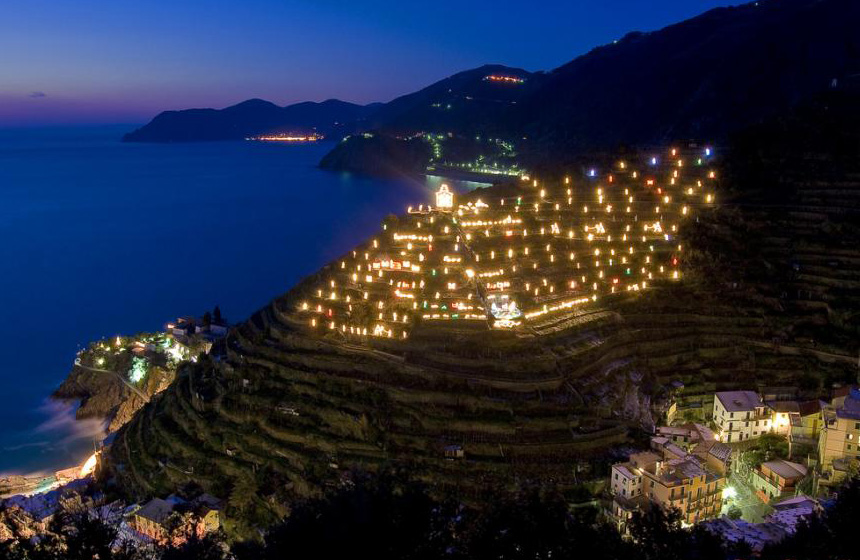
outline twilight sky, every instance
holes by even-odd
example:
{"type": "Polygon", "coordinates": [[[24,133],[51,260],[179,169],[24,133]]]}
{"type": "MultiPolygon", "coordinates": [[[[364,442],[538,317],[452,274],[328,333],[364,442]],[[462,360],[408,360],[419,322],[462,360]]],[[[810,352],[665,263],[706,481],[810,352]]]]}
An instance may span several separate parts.
{"type": "Polygon", "coordinates": [[[226,106],[254,96],[282,104],[335,97],[354,102],[386,101],[459,71],[487,63],[500,63],[532,70],[551,69],[601,44],[610,42],[633,30],[651,31],[716,7],[740,3],[726,0],[474,0],[447,1],[407,0],[73,0],[4,0],[0,5],[0,126],[79,123],[143,123],[163,109],[226,106]]]}

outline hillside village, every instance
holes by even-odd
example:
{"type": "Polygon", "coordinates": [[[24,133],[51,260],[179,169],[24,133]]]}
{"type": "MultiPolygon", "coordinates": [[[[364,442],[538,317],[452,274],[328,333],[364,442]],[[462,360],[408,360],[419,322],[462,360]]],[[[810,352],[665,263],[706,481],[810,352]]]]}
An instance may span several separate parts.
{"type": "Polygon", "coordinates": [[[699,422],[685,422],[677,416],[677,407],[671,407],[667,426],[659,426],[650,440],[650,450],[632,453],[626,462],[614,464],[610,471],[609,492],[613,498],[605,514],[624,533],[633,512],[655,506],[679,510],[686,525],[701,523],[730,542],[747,541],[756,551],[793,533],[799,520],[821,509],[819,499],[827,497],[858,470],[860,455],[856,442],[860,426],[860,387],[846,386],[834,390],[831,401],[791,399],[792,388],[764,389],[763,394],[756,391],[723,391],[713,394],[699,422]],[[763,456],[760,461],[750,461],[763,437],[783,442],[785,456],[763,456]]]}
{"type": "MultiPolygon", "coordinates": [[[[403,459],[441,495],[454,492],[468,502],[479,502],[488,487],[509,487],[512,479],[551,483],[589,508],[599,502],[602,515],[626,535],[631,517],[657,505],[680,510],[685,525],[702,525],[730,542],[746,541],[760,548],[793,533],[799,520],[827,506],[827,496],[856,470],[852,357],[845,355],[838,339],[811,340],[791,331],[810,322],[809,300],[830,298],[829,285],[854,270],[849,266],[822,268],[810,252],[795,262],[807,290],[774,306],[773,283],[735,262],[748,258],[734,241],[752,224],[768,223],[764,208],[742,209],[751,221],[739,222],[737,208],[721,209],[717,196],[726,192],[710,147],[690,145],[601,159],[567,175],[517,178],[515,182],[464,194],[440,187],[433,205],[419,204],[384,220],[380,233],[313,275],[234,329],[215,322],[182,320],[170,325],[164,338],[99,342],[80,356],[79,365],[95,369],[144,358],[150,373],[164,357],[182,372],[126,425],[100,456],[101,474],[121,489],[125,523],[158,540],[177,528],[202,526],[173,495],[193,480],[220,503],[218,526],[239,537],[284,515],[286,505],[342,484],[353,468],[373,470],[403,459]],[[164,353],[196,340],[204,344],[195,361],[164,353]]],[[[829,299],[831,317],[840,315],[844,299],[829,299]]],[[[798,213],[795,224],[820,218],[798,213]]]]}

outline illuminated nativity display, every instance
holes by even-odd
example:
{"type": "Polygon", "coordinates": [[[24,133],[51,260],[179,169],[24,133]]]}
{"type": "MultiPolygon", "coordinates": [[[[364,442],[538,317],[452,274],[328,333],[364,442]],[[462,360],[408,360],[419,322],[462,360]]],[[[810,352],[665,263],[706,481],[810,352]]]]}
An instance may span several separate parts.
{"type": "Polygon", "coordinates": [[[694,218],[696,209],[714,204],[715,172],[710,165],[711,149],[671,149],[661,156],[642,156],[640,161],[616,161],[610,170],[588,169],[578,177],[567,176],[553,183],[523,176],[515,190],[483,197],[480,191],[457,195],[444,183],[435,195],[435,204],[409,207],[405,216],[385,220],[380,234],[321,272],[325,280],[296,305],[305,326],[320,333],[335,331],[347,337],[407,338],[418,323],[472,322],[490,329],[512,329],[536,335],[550,326],[554,331],[584,311],[599,308],[602,299],[643,291],[656,282],[681,280],[681,262],[685,247],[675,239],[681,222],[694,218]]]}

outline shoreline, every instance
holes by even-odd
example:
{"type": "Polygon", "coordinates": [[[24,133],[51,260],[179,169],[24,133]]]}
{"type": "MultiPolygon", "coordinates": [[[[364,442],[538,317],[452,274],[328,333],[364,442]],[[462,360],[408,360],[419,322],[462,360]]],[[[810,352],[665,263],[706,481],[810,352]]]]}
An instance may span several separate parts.
{"type": "Polygon", "coordinates": [[[86,439],[91,440],[92,447],[88,442],[89,453],[84,459],[58,460],[43,468],[31,472],[7,471],[0,474],[0,501],[16,496],[31,496],[49,492],[81,478],[78,474],[93,454],[93,446],[103,447],[104,443],[113,433],[107,430],[108,418],[91,418],[77,419],[76,413],[81,404],[81,399],[56,397],[53,392],[45,398],[40,410],[44,410],[52,405],[62,407],[49,414],[48,419],[35,429],[40,432],[55,431],[70,432],[57,445],[65,446],[73,442],[86,439]],[[95,433],[90,430],[98,424],[101,432],[95,433]]]}

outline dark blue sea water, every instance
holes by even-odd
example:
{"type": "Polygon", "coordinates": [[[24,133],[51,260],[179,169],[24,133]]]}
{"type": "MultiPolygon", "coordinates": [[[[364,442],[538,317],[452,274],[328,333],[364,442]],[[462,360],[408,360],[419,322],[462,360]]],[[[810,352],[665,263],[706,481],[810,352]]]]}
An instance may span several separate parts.
{"type": "Polygon", "coordinates": [[[245,142],[160,145],[119,143],[119,137],[132,127],[100,127],[16,130],[0,130],[0,473],[48,471],[77,464],[88,456],[101,427],[97,422],[83,423],[72,421],[72,408],[45,400],[68,372],[79,347],[102,337],[158,329],[178,315],[199,315],[218,303],[228,320],[240,320],[373,232],[385,214],[402,211],[406,205],[431,201],[435,181],[375,179],[319,170],[315,165],[331,145],[277,145],[245,142]]]}

